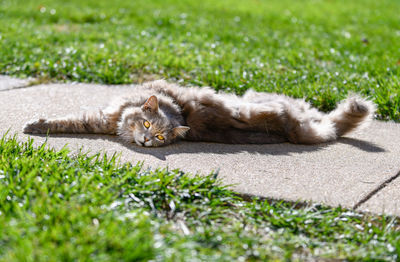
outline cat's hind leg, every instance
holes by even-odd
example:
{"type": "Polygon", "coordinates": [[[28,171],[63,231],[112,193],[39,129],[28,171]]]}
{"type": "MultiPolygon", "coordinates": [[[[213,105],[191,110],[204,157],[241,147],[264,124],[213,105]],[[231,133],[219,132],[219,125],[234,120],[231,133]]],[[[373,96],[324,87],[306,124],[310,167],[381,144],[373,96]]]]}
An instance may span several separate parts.
{"type": "Polygon", "coordinates": [[[112,116],[105,115],[102,111],[96,113],[84,114],[78,117],[72,116],[60,118],[50,119],[40,119],[31,121],[25,124],[23,128],[24,133],[38,134],[55,133],[75,133],[98,134],[115,134],[116,130],[116,125],[114,121],[110,121],[112,116]]]}
{"type": "Polygon", "coordinates": [[[341,136],[345,134],[350,132],[358,127],[363,125],[369,122],[372,118],[374,113],[375,113],[376,107],[374,103],[359,96],[354,93],[338,105],[336,109],[327,116],[334,124],[337,136],[341,136]]]}
{"type": "Polygon", "coordinates": [[[246,102],[236,107],[232,110],[233,127],[239,129],[260,132],[267,132],[274,131],[278,132],[283,131],[282,127],[282,115],[284,112],[284,108],[282,104],[278,102],[270,102],[266,104],[262,104],[250,103],[246,102]]]}
{"type": "Polygon", "coordinates": [[[335,110],[328,114],[324,114],[313,108],[299,107],[288,107],[285,114],[286,122],[286,131],[289,141],[293,143],[310,144],[322,143],[325,142],[332,141],[366,123],[371,119],[375,110],[375,107],[373,103],[356,95],[352,95],[341,103],[338,106],[335,110]]]}
{"type": "Polygon", "coordinates": [[[337,137],[336,131],[333,123],[328,119],[323,117],[319,119],[315,118],[310,118],[309,116],[302,114],[294,114],[290,112],[285,115],[286,122],[285,127],[285,132],[289,141],[296,144],[314,144],[326,142],[335,140],[337,137]]]}

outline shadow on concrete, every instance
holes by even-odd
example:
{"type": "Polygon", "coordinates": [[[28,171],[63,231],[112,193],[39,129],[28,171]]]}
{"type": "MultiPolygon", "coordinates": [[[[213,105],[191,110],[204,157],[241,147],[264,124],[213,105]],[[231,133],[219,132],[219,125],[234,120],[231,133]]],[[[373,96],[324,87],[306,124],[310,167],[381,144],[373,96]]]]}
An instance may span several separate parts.
{"type": "Polygon", "coordinates": [[[386,152],[386,150],[378,145],[377,145],[373,143],[357,139],[351,138],[343,137],[339,139],[336,142],[344,144],[350,145],[359,149],[366,152],[375,153],[379,153],[386,152]]]}
{"type": "MultiPolygon", "coordinates": [[[[49,137],[58,138],[78,138],[94,140],[107,140],[113,142],[118,143],[128,149],[138,153],[151,155],[161,160],[166,160],[166,156],[177,154],[197,154],[201,153],[224,154],[235,154],[245,152],[250,154],[273,155],[290,155],[294,153],[300,153],[318,151],[337,143],[347,144],[366,152],[377,153],[385,152],[386,150],[379,146],[369,142],[351,138],[341,138],[336,141],[332,142],[315,145],[299,145],[287,143],[255,145],[253,144],[229,144],[181,141],[177,143],[163,147],[152,148],[140,147],[135,144],[126,142],[117,136],[82,134],[50,134],[49,137]]],[[[35,136],[46,137],[46,135],[37,135],[35,136]]]]}

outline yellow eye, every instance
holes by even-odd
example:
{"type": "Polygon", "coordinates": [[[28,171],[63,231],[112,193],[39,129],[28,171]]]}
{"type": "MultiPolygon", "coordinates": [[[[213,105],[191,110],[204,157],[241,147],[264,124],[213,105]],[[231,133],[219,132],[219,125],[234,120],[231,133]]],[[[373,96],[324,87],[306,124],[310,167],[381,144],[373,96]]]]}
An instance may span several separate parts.
{"type": "Polygon", "coordinates": [[[162,140],[164,140],[164,137],[161,135],[157,135],[157,137],[156,135],[157,139],[162,140]]]}
{"type": "Polygon", "coordinates": [[[151,124],[147,121],[144,121],[143,124],[145,128],[149,128],[151,124]]]}

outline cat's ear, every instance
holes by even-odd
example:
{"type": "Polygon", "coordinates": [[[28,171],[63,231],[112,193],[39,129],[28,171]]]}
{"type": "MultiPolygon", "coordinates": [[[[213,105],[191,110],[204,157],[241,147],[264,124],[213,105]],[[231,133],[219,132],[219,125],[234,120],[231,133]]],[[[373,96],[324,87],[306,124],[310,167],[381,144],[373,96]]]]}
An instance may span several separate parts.
{"type": "Polygon", "coordinates": [[[157,96],[151,96],[151,97],[147,99],[147,100],[142,107],[142,110],[145,111],[150,111],[154,113],[158,112],[158,101],[156,97],[157,96]]]}
{"type": "Polygon", "coordinates": [[[190,127],[184,126],[179,126],[174,128],[173,128],[172,132],[173,132],[174,137],[184,137],[186,134],[188,130],[189,132],[190,127]]]}

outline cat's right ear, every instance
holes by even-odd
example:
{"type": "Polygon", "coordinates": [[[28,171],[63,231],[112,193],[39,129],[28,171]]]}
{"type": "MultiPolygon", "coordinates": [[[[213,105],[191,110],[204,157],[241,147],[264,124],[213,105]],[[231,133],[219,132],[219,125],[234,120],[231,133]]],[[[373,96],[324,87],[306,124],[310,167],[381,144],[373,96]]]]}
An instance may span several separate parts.
{"type": "Polygon", "coordinates": [[[147,100],[142,107],[141,107],[143,111],[150,111],[154,113],[157,113],[158,111],[158,101],[156,97],[157,96],[151,96],[151,97],[147,99],[147,100]]]}
{"type": "Polygon", "coordinates": [[[172,132],[173,132],[174,137],[184,137],[186,134],[190,129],[190,127],[186,126],[180,126],[173,128],[172,132]]]}

